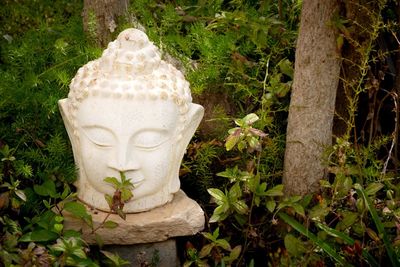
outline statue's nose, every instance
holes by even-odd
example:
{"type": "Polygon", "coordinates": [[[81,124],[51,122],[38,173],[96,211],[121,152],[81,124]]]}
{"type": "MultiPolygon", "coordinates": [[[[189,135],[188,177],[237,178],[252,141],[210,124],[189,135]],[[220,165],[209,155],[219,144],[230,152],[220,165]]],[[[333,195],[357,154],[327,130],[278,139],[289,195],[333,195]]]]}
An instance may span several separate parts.
{"type": "Polygon", "coordinates": [[[139,159],[139,155],[132,150],[127,150],[126,147],[122,149],[118,149],[115,154],[113,158],[110,162],[109,167],[118,171],[124,172],[129,171],[137,170],[140,168],[139,159]]]}

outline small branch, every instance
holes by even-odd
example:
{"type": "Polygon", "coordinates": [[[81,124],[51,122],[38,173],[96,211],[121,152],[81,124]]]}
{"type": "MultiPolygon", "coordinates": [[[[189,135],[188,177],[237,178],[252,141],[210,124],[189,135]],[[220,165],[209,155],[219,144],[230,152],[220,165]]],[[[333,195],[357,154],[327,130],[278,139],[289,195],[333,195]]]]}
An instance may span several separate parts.
{"type": "Polygon", "coordinates": [[[112,213],[108,213],[107,215],[98,227],[94,228],[91,233],[93,234],[99,229],[104,226],[104,225],[106,221],[109,217],[111,214],[112,213]]]}
{"type": "Polygon", "coordinates": [[[398,95],[395,93],[390,93],[394,101],[395,109],[396,113],[395,120],[395,128],[393,133],[392,134],[392,141],[391,146],[389,150],[388,156],[384,164],[384,165],[383,169],[381,173],[381,177],[386,174],[388,164],[390,160],[395,144],[397,149],[397,140],[399,132],[398,118],[399,118],[398,99],[398,95]]]}

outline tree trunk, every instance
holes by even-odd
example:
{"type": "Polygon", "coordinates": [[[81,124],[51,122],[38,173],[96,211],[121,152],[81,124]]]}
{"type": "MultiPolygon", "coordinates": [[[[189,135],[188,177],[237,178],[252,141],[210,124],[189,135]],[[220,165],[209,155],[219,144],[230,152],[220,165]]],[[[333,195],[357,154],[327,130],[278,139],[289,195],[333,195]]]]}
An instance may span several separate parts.
{"type": "Polygon", "coordinates": [[[99,46],[104,47],[111,41],[111,35],[114,31],[117,25],[117,18],[122,15],[124,15],[127,11],[129,0],[84,0],[84,6],[82,15],[83,17],[84,30],[90,34],[94,39],[99,46]]]}
{"type": "Polygon", "coordinates": [[[317,190],[319,186],[319,180],[323,178],[326,172],[322,162],[323,151],[332,143],[332,126],[334,114],[336,92],[339,80],[340,68],[340,60],[336,44],[337,35],[335,29],[329,26],[333,14],[338,7],[336,0],[315,1],[311,0],[304,0],[302,10],[299,34],[297,42],[294,79],[289,110],[283,181],[286,193],[290,195],[303,195],[317,190]]]}

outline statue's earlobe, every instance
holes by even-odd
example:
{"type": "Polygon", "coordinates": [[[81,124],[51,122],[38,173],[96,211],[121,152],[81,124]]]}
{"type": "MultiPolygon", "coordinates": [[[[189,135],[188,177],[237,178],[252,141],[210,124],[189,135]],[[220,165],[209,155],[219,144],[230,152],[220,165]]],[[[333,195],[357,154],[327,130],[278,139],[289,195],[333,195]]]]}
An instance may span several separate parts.
{"type": "MultiPolygon", "coordinates": [[[[177,155],[177,160],[181,161],[183,157],[187,147],[202,119],[204,114],[204,108],[200,105],[191,103],[189,106],[189,110],[187,114],[186,123],[184,129],[181,134],[183,135],[177,144],[178,146],[176,157],[177,155]]],[[[172,180],[170,186],[170,192],[175,192],[179,190],[180,186],[180,182],[178,178],[172,180]]],[[[179,172],[180,164],[179,164],[174,172],[177,178],[179,176],[179,172]]]]}

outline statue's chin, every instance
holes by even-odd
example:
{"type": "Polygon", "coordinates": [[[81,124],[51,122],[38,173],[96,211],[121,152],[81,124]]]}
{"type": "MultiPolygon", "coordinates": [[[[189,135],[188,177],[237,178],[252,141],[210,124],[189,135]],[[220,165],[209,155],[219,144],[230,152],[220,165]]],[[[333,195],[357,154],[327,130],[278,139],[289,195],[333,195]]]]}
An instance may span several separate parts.
{"type": "MultiPolygon", "coordinates": [[[[140,190],[135,199],[135,190],[133,191],[134,197],[124,205],[123,211],[127,213],[135,213],[140,212],[147,211],[165,204],[172,201],[174,192],[169,192],[168,185],[154,193],[149,195],[140,196],[140,190]]],[[[90,206],[97,209],[104,211],[109,212],[110,210],[109,206],[105,199],[105,193],[97,191],[94,187],[92,187],[88,181],[82,181],[85,180],[80,178],[78,188],[78,197],[81,201],[90,206]]]]}

